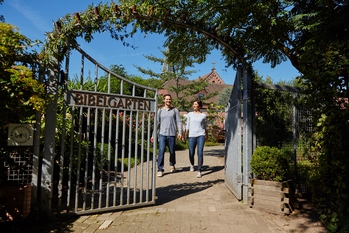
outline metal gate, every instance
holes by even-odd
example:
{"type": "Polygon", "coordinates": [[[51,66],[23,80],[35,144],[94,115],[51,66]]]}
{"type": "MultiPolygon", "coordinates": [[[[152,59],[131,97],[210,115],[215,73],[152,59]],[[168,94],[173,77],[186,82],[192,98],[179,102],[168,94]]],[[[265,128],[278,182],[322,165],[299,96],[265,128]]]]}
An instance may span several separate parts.
{"type": "Polygon", "coordinates": [[[157,90],[133,82],[116,74],[104,67],[79,48],[75,48],[81,55],[81,72],[80,77],[69,81],[63,78],[69,76],[69,56],[66,57],[66,71],[61,73],[59,80],[63,83],[64,100],[57,100],[64,102],[63,109],[57,109],[57,118],[54,173],[53,178],[53,186],[58,188],[52,188],[52,209],[60,213],[87,214],[110,211],[118,209],[137,207],[155,203],[155,153],[156,143],[151,144],[150,140],[153,130],[157,130],[154,116],[157,104],[157,90]],[[89,64],[95,70],[93,79],[86,70],[89,64]]]}
{"type": "Polygon", "coordinates": [[[235,195],[237,199],[242,200],[242,161],[241,140],[242,140],[241,129],[241,68],[239,68],[236,75],[231,96],[229,100],[228,104],[226,108],[226,118],[225,123],[226,135],[226,139],[225,174],[225,182],[230,191],[235,195]]]}
{"type": "Polygon", "coordinates": [[[238,200],[242,200],[248,201],[248,186],[251,174],[250,163],[250,159],[252,155],[253,147],[253,139],[254,141],[252,126],[252,104],[250,99],[251,95],[251,86],[252,82],[251,75],[246,71],[244,67],[238,66],[233,88],[226,110],[225,127],[226,131],[225,160],[225,183],[238,200]]]}
{"type": "MultiPolygon", "coordinates": [[[[304,140],[305,136],[300,137],[304,139],[299,141],[301,131],[302,132],[307,132],[311,130],[309,126],[310,118],[310,114],[304,114],[306,110],[296,119],[297,110],[292,102],[296,97],[295,93],[299,92],[298,88],[286,86],[273,85],[261,83],[254,83],[254,90],[252,87],[252,76],[248,73],[244,67],[240,66],[237,71],[233,89],[226,110],[226,118],[225,123],[226,135],[225,180],[227,186],[236,197],[239,200],[243,199],[246,204],[249,200],[249,188],[250,180],[253,176],[251,169],[250,163],[254,149],[257,145],[280,146],[283,144],[283,148],[291,147],[289,151],[293,151],[294,173],[295,180],[297,180],[297,148],[301,147],[304,140]],[[279,91],[286,91],[289,93],[283,97],[287,98],[278,102],[284,104],[287,111],[283,111],[283,114],[290,113],[290,116],[278,117],[284,122],[278,123],[284,127],[278,127],[279,132],[271,127],[265,130],[265,126],[258,124],[255,118],[257,115],[263,117],[262,113],[255,114],[256,102],[256,90],[260,88],[279,91]],[[289,122],[283,120],[289,118],[289,122]],[[286,136],[281,136],[282,132],[286,136]],[[262,143],[262,137],[265,141],[262,143]]],[[[268,116],[264,116],[263,122],[267,122],[268,116]]],[[[274,123],[276,121],[270,118],[274,123]]]]}

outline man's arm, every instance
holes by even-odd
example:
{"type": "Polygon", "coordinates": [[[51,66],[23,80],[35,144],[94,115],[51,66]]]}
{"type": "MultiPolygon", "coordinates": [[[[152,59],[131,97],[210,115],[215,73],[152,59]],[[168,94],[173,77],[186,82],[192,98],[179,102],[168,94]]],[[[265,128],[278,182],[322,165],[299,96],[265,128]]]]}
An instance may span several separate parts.
{"type": "Polygon", "coordinates": [[[182,124],[179,112],[179,111],[176,107],[175,112],[176,116],[174,117],[176,117],[176,121],[178,133],[178,139],[181,139],[182,137],[183,130],[182,128],[182,124]]]}
{"type": "Polygon", "coordinates": [[[160,120],[160,113],[161,109],[158,109],[156,112],[154,119],[155,117],[157,124],[157,132],[154,132],[154,129],[152,135],[150,139],[151,142],[154,142],[154,133],[158,134],[160,128],[159,127],[161,118],[160,120]]]}

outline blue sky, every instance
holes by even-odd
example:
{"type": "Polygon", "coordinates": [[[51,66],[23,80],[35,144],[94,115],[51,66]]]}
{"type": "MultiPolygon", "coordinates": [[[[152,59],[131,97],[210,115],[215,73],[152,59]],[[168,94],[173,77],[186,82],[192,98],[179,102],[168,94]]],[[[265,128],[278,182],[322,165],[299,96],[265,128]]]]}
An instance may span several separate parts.
{"type": "MultiPolygon", "coordinates": [[[[5,0],[0,7],[0,14],[4,15],[5,21],[18,27],[21,33],[33,40],[38,39],[44,42],[45,38],[45,32],[49,32],[53,30],[53,22],[67,14],[84,11],[88,5],[93,3],[96,5],[102,1],[76,0],[62,0],[58,1],[54,0],[5,0]]],[[[143,57],[146,55],[151,55],[162,59],[161,50],[165,49],[161,46],[165,40],[161,35],[154,34],[146,35],[140,33],[127,41],[137,48],[135,49],[124,46],[118,41],[112,39],[108,33],[102,34],[95,34],[94,39],[90,43],[86,43],[82,40],[78,40],[83,50],[104,66],[108,67],[113,64],[124,66],[128,74],[138,75],[147,78],[134,67],[135,64],[144,68],[152,69],[155,72],[161,72],[161,64],[152,62],[143,57]]],[[[205,63],[197,65],[193,68],[188,68],[188,70],[196,70],[197,72],[192,75],[190,79],[195,79],[210,72],[214,63],[217,71],[226,84],[233,84],[235,76],[235,70],[231,67],[225,67],[226,65],[220,54],[220,51],[213,51],[208,55],[205,63]]],[[[289,81],[299,75],[298,71],[287,61],[272,69],[269,64],[263,64],[258,61],[253,65],[255,70],[263,77],[270,76],[275,82],[280,81],[289,81]]],[[[79,72],[80,66],[73,58],[70,67],[70,75],[79,72]]]]}

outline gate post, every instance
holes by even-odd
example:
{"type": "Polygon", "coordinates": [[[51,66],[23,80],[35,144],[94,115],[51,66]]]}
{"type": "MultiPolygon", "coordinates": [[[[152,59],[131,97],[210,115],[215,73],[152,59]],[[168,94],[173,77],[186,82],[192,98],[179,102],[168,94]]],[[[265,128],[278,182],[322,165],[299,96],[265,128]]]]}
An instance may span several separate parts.
{"type": "Polygon", "coordinates": [[[40,213],[41,217],[46,218],[51,216],[52,193],[53,189],[53,178],[55,151],[55,140],[56,118],[58,94],[58,83],[59,65],[57,60],[52,60],[50,64],[48,82],[48,94],[54,96],[52,100],[50,97],[47,107],[46,111],[45,124],[44,141],[43,156],[41,177],[40,194],[40,213]]]}
{"type": "MultiPolygon", "coordinates": [[[[31,211],[36,215],[40,214],[39,213],[39,204],[40,202],[38,193],[38,189],[40,186],[39,182],[40,180],[40,139],[42,120],[42,112],[37,111],[35,117],[35,129],[34,138],[33,159],[32,175],[31,188],[32,192],[31,193],[31,211]]],[[[44,67],[42,63],[39,63],[38,80],[43,83],[44,77],[44,67]]]]}
{"type": "Polygon", "coordinates": [[[248,73],[244,66],[243,69],[243,125],[243,181],[243,199],[246,204],[249,201],[248,196],[248,186],[251,172],[250,163],[253,151],[253,137],[252,104],[251,102],[252,100],[251,92],[252,88],[252,79],[251,74],[248,73]]]}

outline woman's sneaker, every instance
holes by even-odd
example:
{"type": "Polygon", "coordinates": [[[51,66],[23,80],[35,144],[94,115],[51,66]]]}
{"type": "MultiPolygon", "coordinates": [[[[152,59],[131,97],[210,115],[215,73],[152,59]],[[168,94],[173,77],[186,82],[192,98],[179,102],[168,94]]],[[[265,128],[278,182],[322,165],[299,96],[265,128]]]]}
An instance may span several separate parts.
{"type": "Polygon", "coordinates": [[[193,172],[194,170],[194,166],[192,164],[190,167],[190,171],[193,172]]]}
{"type": "Polygon", "coordinates": [[[201,171],[198,171],[197,176],[197,178],[201,178],[201,171]]]}
{"type": "Polygon", "coordinates": [[[170,168],[171,173],[176,171],[175,166],[171,166],[171,170],[170,168]]]}

